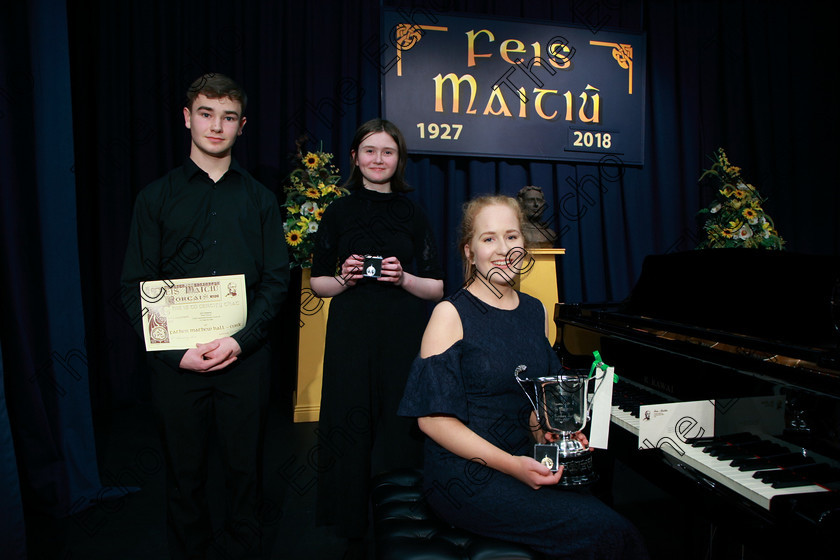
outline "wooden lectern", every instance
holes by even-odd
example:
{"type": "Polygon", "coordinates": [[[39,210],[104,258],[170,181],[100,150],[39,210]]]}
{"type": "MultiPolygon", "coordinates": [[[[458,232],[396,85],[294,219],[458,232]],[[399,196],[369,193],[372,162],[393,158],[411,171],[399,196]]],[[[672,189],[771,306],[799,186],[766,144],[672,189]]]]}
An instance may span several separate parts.
{"type": "Polygon", "coordinates": [[[565,248],[533,248],[527,250],[534,260],[533,266],[519,277],[517,289],[540,300],[545,307],[548,317],[549,327],[548,340],[553,344],[556,339],[556,326],[553,319],[554,315],[555,304],[559,302],[559,296],[556,269],[556,256],[565,254],[565,248]]]}

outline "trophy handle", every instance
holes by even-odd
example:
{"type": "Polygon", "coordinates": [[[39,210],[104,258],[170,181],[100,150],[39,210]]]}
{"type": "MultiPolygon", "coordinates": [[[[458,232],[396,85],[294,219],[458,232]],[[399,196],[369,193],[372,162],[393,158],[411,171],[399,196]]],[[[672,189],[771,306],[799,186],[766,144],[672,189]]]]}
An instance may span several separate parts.
{"type": "Polygon", "coordinates": [[[590,415],[592,407],[592,401],[589,400],[588,395],[588,389],[589,377],[584,380],[583,398],[584,404],[584,413],[580,430],[582,431],[586,426],[588,422],[590,415]]]}
{"type": "Polygon", "coordinates": [[[517,382],[522,389],[528,399],[531,403],[536,413],[537,421],[541,423],[540,412],[537,402],[538,398],[536,384],[532,382],[528,381],[534,389],[534,397],[532,398],[525,386],[522,379],[521,379],[519,374],[527,370],[527,366],[523,365],[519,365],[515,370],[515,378],[517,382]]]}

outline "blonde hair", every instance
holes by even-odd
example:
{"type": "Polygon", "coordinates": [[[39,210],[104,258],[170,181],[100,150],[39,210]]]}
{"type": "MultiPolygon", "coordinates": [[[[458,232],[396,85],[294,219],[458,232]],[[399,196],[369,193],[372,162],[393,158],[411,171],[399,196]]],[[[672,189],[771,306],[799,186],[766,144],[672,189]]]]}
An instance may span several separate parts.
{"type": "Polygon", "coordinates": [[[458,247],[464,267],[464,280],[467,281],[472,277],[475,271],[475,265],[471,263],[464,251],[464,247],[469,243],[475,232],[475,220],[480,211],[489,206],[500,205],[509,207],[514,213],[520,225],[520,230],[524,219],[523,211],[516,199],[505,195],[483,195],[466,202],[463,206],[463,213],[461,222],[459,228],[459,236],[458,247]]]}

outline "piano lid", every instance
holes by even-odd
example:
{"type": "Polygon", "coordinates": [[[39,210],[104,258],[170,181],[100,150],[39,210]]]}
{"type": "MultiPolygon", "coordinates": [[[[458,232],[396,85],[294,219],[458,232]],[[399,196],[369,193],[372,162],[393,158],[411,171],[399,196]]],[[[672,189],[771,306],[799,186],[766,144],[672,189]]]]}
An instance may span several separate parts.
{"type": "MultiPolygon", "coordinates": [[[[835,327],[839,299],[840,258],[751,249],[712,249],[650,256],[646,257],[639,280],[628,298],[620,304],[557,304],[554,319],[558,325],[567,324],[595,332],[609,340],[647,347],[809,390],[840,397],[840,337],[835,327]]],[[[567,342],[558,339],[557,349],[563,356],[567,342]]],[[[572,365],[578,356],[564,356],[572,365]]]]}
{"type": "Polygon", "coordinates": [[[835,297],[840,302],[840,257],[807,255],[790,252],[739,248],[698,250],[645,257],[640,278],[630,295],[619,308],[620,313],[649,317],[668,321],[816,348],[837,348],[838,335],[835,325],[835,297]]]}

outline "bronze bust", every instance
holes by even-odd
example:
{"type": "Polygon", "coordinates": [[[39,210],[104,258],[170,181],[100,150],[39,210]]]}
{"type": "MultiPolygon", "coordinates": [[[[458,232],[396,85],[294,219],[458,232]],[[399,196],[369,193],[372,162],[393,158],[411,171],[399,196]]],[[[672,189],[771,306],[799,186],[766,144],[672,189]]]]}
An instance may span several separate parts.
{"type": "Polygon", "coordinates": [[[525,219],[522,225],[522,232],[525,238],[527,247],[552,248],[556,240],[556,234],[542,218],[546,205],[545,199],[541,188],[536,186],[524,186],[517,194],[517,199],[523,211],[525,219]]]}

